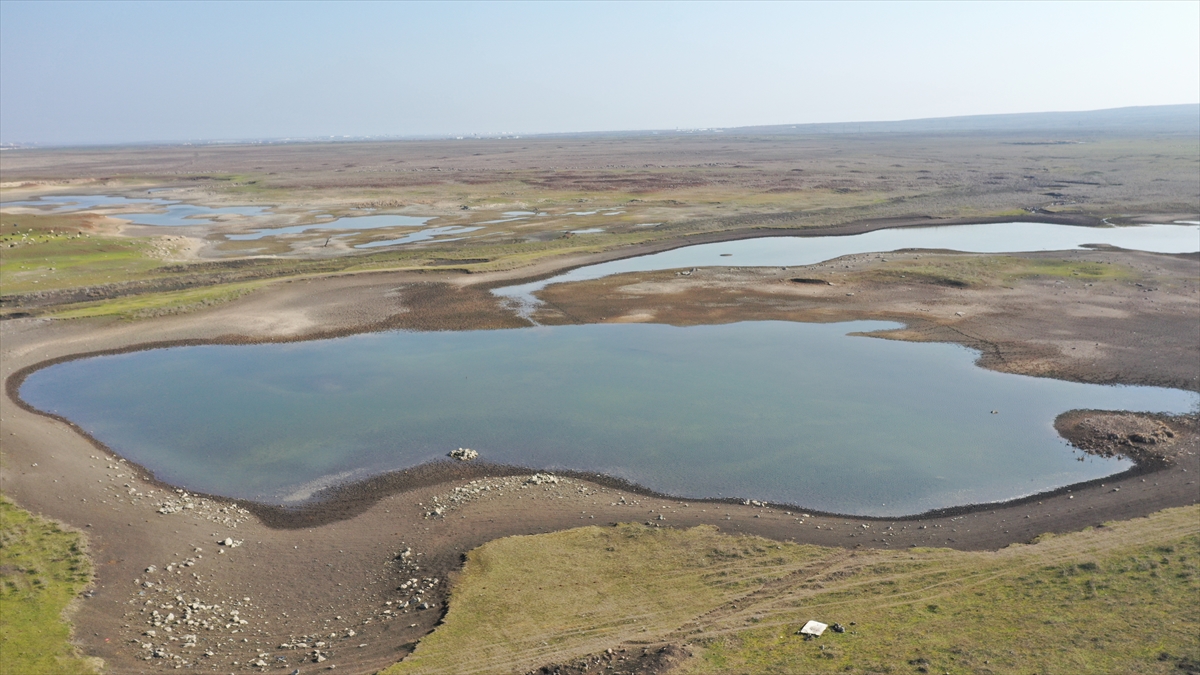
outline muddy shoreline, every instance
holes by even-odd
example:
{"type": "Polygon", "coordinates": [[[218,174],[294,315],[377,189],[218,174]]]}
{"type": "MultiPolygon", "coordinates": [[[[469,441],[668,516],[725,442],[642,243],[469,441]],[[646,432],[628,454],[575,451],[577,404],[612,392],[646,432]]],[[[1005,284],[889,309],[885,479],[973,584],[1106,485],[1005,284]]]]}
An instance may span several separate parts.
{"type": "MultiPolygon", "coordinates": [[[[395,568],[394,556],[408,546],[420,555],[421,574],[444,578],[460,566],[463,552],[497,537],[646,519],[647,507],[671,505],[666,528],[712,524],[725,531],[828,546],[863,547],[943,546],[967,550],[993,550],[1050,532],[1067,532],[1200,501],[1200,437],[1194,417],[1171,418],[1177,460],[1170,464],[1141,463],[1118,475],[998,504],[970,505],[899,518],[868,518],[817,513],[786,505],[750,506],[734,499],[694,500],[658,495],[615,478],[555,470],[571,483],[555,487],[557,498],[532,501],[507,490],[531,469],[444,461],[327,488],[300,510],[190,493],[196,509],[163,514],[158,505],[182,500],[175,487],[155,480],[61,418],[32,409],[17,396],[23,377],[47,365],[92,356],[184,345],[295,342],[384,330],[453,330],[521,327],[528,324],[500,308],[488,289],[552,275],[601,260],[585,255],[501,273],[435,275],[417,272],[344,274],[278,282],[238,300],[196,313],[136,321],[15,319],[3,322],[5,461],[0,473],[5,493],[23,507],[87,531],[98,567],[94,596],[81,600],[76,633],[86,652],[104,658],[114,672],[160,672],[161,665],[143,659],[138,649],[140,588],[147,569],[205,549],[198,576],[172,581],[171,592],[211,602],[216,598],[252,598],[243,613],[255,626],[242,643],[215,648],[229,670],[297,635],[327,634],[331,621],[354,626],[360,637],[331,651],[339,672],[370,672],[394,662],[435,625],[444,608],[444,588],[426,595],[435,610],[405,614],[402,622],[383,619],[384,602],[396,598],[395,581],[412,573],[395,568]],[[484,502],[460,505],[448,518],[427,518],[425,504],[471,480],[496,486],[484,502]],[[868,538],[850,529],[857,522],[900,522],[893,536],[868,538]],[[214,545],[227,536],[246,543],[235,550],[214,545]],[[233,514],[235,502],[250,515],[233,514]]],[[[1095,337],[1122,358],[1046,361],[1044,345],[1029,346],[1074,297],[1053,285],[1039,282],[997,292],[1021,308],[1033,297],[1051,298],[1041,313],[1021,321],[976,310],[996,307],[996,296],[965,289],[915,285],[901,297],[849,276],[833,287],[787,283],[750,272],[689,279],[705,288],[666,287],[683,282],[671,273],[591,282],[553,300],[570,311],[556,323],[623,318],[649,307],[663,308],[655,320],[671,323],[768,319],[824,322],[878,317],[906,325],[895,338],[994,345],[997,357],[981,366],[1033,375],[1195,388],[1188,365],[1194,346],[1196,256],[1167,256],[1120,251],[1082,251],[1056,257],[1084,261],[1125,261],[1139,274],[1184,279],[1162,302],[1150,303],[1143,287],[1112,286],[1107,298],[1152,335],[1183,335],[1160,349],[1145,335],[1129,336],[1118,319],[1101,315],[1095,337]]],[[[606,260],[653,252],[636,247],[602,254],[606,260]]],[[[737,236],[787,236],[790,232],[754,230],[737,236]]],[[[209,672],[216,662],[201,661],[183,672],[209,672]]],[[[929,219],[904,219],[909,225],[934,225],[929,219]]],[[[828,277],[795,269],[789,276],[828,277]]],[[[865,223],[856,227],[876,229],[895,224],[865,223]]],[[[1068,336],[1081,346],[1093,335],[1068,336]]],[[[831,234],[826,227],[806,234],[831,234]]]]}
{"type": "MultiPolygon", "coordinates": [[[[475,462],[438,461],[327,486],[299,504],[290,506],[190,491],[194,495],[221,501],[237,501],[251,509],[267,526],[288,529],[319,526],[359,516],[386,496],[457,480],[522,475],[551,469],[475,462]]],[[[1039,215],[971,219],[967,218],[945,219],[926,217],[877,219],[831,227],[796,229],[756,228],[690,236],[664,243],[658,242],[586,256],[581,260],[532,276],[510,278],[507,273],[490,273],[471,287],[485,293],[500,287],[544,280],[581,267],[701,244],[769,237],[848,236],[883,229],[1002,222],[1047,222],[1087,227],[1105,227],[1103,221],[1087,216],[1057,216],[1039,215]]],[[[308,342],[390,330],[463,330],[471,327],[414,327],[401,315],[374,324],[342,326],[295,335],[260,337],[232,334],[209,338],[190,338],[134,343],[113,348],[66,354],[22,367],[5,377],[5,395],[22,410],[65,424],[99,450],[120,457],[118,453],[64,417],[32,407],[21,398],[18,391],[27,377],[36,371],[61,363],[94,357],[187,346],[308,342]]],[[[797,504],[775,504],[827,517],[882,521],[908,521],[956,516],[984,510],[1017,506],[1071,492],[1075,489],[1143,475],[1166,468],[1168,463],[1147,455],[1135,455],[1133,467],[1107,477],[999,502],[958,505],[905,516],[863,516],[816,511],[797,504]]],[[[552,470],[558,474],[649,497],[715,504],[743,504],[743,498],[694,498],[660,493],[618,477],[571,470],[552,470]]],[[[996,347],[964,335],[934,340],[955,342],[981,351],[976,366],[1003,371],[996,347]]],[[[129,460],[121,460],[144,474],[148,481],[166,490],[178,487],[155,478],[151,471],[129,460]]],[[[390,273],[372,272],[327,275],[331,279],[350,277],[361,280],[390,273]]],[[[1127,380],[1120,383],[1172,387],[1177,383],[1127,380]]],[[[1059,418],[1068,418],[1084,411],[1068,411],[1059,418]]],[[[530,325],[522,319],[519,325],[505,326],[515,328],[530,325]]],[[[902,330],[913,330],[912,320],[902,330]]],[[[1059,434],[1070,440],[1062,426],[1059,434]]],[[[496,328],[492,324],[475,328],[496,328]]],[[[1076,379],[1060,375],[1058,379],[1076,379]]]]}
{"type": "MultiPolygon", "coordinates": [[[[320,489],[307,499],[292,505],[269,503],[186,489],[190,495],[220,502],[236,502],[251,512],[267,527],[289,530],[318,527],[353,518],[369,510],[386,497],[454,482],[545,473],[578,480],[635,495],[664,500],[707,504],[748,505],[748,499],[736,497],[690,497],[658,492],[617,476],[576,470],[445,459],[381,473],[366,478],[336,483],[320,489]]],[[[1002,501],[963,504],[904,515],[874,516],[826,512],[787,502],[770,502],[769,506],[813,514],[819,517],[849,519],[871,522],[912,522],[961,516],[978,512],[1017,507],[1086,488],[1147,475],[1170,468],[1175,462],[1161,455],[1136,452],[1119,454],[1135,463],[1130,468],[1108,476],[1002,501]]],[[[64,416],[38,409],[24,401],[19,395],[20,386],[30,374],[52,365],[91,357],[181,346],[247,343],[182,340],[169,343],[152,343],[121,349],[65,356],[25,367],[9,376],[5,382],[6,395],[24,411],[63,423],[98,450],[120,458],[119,453],[64,416]]],[[[1174,416],[1120,411],[1073,410],[1061,413],[1054,423],[1061,436],[1075,447],[1091,454],[1111,457],[1115,454],[1095,452],[1079,436],[1070,434],[1067,424],[1088,413],[1104,416],[1116,414],[1139,419],[1196,427],[1200,419],[1195,415],[1174,416]]],[[[146,482],[168,491],[182,488],[159,479],[148,468],[122,457],[121,462],[141,473],[146,482]]]]}
{"type": "MultiPolygon", "coordinates": [[[[545,471],[652,498],[715,504],[743,504],[743,497],[685,497],[660,493],[618,477],[579,471],[474,462],[438,461],[331,485],[293,506],[245,499],[188,490],[190,494],[219,501],[238,502],[251,511],[268,527],[286,529],[317,527],[359,516],[385,497],[453,481],[523,475],[545,471]]],[[[233,345],[304,342],[402,328],[391,321],[375,325],[344,327],[300,335],[265,338],[229,335],[208,339],[193,338],[137,343],[115,348],[68,354],[25,366],[5,377],[5,393],[9,399],[24,411],[54,420],[69,427],[98,450],[120,457],[120,454],[65,417],[32,407],[18,393],[26,378],[41,369],[66,362],[88,358],[184,346],[233,345]]],[[[985,510],[1014,507],[1065,494],[1081,488],[1141,476],[1167,468],[1169,463],[1148,455],[1134,455],[1134,466],[1110,476],[999,502],[965,504],[900,516],[867,516],[818,511],[800,504],[780,503],[771,505],[831,518],[851,518],[867,521],[914,521],[959,516],[985,510]]],[[[993,369],[1003,360],[986,344],[960,336],[955,342],[981,350],[976,366],[993,369]]],[[[122,461],[141,472],[148,482],[168,491],[179,487],[157,479],[149,469],[127,459],[122,461]]],[[[916,227],[910,219],[903,223],[868,223],[837,234],[851,234],[887,227],[916,227]]],[[[708,237],[716,242],[765,236],[796,236],[792,233],[759,235],[744,232],[732,237],[708,237]]],[[[484,291],[515,283],[510,280],[491,280],[476,287],[484,291]]],[[[595,262],[589,262],[516,282],[544,279],[595,262]]],[[[1087,411],[1067,411],[1061,419],[1087,411]]],[[[1136,382],[1158,386],[1172,386],[1161,382],[1136,382]]],[[[1060,434],[1071,441],[1064,427],[1059,427],[1060,434]]],[[[823,229],[807,236],[830,233],[823,229]]],[[[904,330],[914,329],[910,320],[904,330]]],[[[699,243],[691,240],[682,246],[699,243]]],[[[382,273],[365,273],[356,277],[382,273]]],[[[642,252],[623,257],[646,254],[642,252]]]]}
{"type": "MultiPolygon", "coordinates": [[[[239,502],[269,526],[284,529],[317,527],[353,517],[365,511],[385,497],[445,483],[545,473],[588,482],[630,494],[675,502],[722,505],[748,505],[748,500],[735,497],[690,497],[658,492],[619,477],[579,471],[472,462],[468,463],[437,461],[385,473],[362,480],[340,484],[319,491],[309,501],[291,507],[251,501],[239,502]]],[[[1105,477],[1074,483],[1050,490],[1002,501],[964,504],[905,515],[881,516],[847,514],[817,510],[786,502],[759,502],[766,506],[810,514],[818,517],[873,522],[916,522],[953,517],[1021,506],[1084,489],[1151,474],[1169,468],[1173,463],[1142,458],[1133,460],[1134,466],[1105,477]]],[[[192,493],[216,499],[230,500],[223,496],[192,493]]],[[[1156,419],[1186,419],[1155,415],[1156,419]]],[[[1195,420],[1188,416],[1185,423],[1195,425],[1195,420]]]]}

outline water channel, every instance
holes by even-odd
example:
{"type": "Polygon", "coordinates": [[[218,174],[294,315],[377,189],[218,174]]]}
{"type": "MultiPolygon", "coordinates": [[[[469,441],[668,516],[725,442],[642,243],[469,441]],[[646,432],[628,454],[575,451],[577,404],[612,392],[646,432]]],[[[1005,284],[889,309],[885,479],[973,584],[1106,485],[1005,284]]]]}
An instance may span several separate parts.
{"type": "Polygon", "coordinates": [[[736,267],[810,265],[846,255],[893,251],[901,249],[939,249],[976,253],[1028,252],[1078,249],[1090,245],[1106,245],[1135,250],[1165,253],[1186,253],[1200,251],[1200,228],[1190,224],[1159,224],[1130,227],[1083,227],[1042,223],[1003,223],[885,229],[850,236],[767,237],[689,246],[653,254],[581,267],[547,279],[496,289],[492,292],[509,300],[515,309],[527,317],[539,303],[534,293],[550,284],[597,279],[621,273],[710,266],[736,267]]]}

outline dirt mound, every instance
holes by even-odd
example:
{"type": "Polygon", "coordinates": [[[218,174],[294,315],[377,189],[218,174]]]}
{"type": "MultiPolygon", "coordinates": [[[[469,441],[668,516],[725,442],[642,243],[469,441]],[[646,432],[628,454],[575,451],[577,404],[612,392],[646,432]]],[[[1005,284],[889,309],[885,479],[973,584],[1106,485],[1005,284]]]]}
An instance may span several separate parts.
{"type": "Polygon", "coordinates": [[[689,651],[679,645],[669,644],[656,648],[632,648],[610,649],[567,664],[549,665],[530,671],[528,675],[581,675],[585,673],[603,673],[615,675],[656,675],[669,672],[684,660],[692,656],[689,651]]]}
{"type": "Polygon", "coordinates": [[[1141,463],[1171,464],[1177,453],[1176,442],[1179,433],[1172,425],[1196,425],[1195,417],[1173,417],[1147,414],[1092,411],[1071,411],[1059,416],[1055,421],[1055,425],[1060,434],[1074,446],[1089,453],[1105,457],[1123,456],[1141,463]]]}

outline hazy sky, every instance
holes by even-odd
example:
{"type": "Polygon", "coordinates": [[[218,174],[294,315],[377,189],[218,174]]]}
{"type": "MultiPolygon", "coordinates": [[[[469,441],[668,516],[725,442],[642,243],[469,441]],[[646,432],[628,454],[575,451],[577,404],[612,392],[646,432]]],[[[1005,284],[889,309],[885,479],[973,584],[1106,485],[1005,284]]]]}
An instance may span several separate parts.
{"type": "Polygon", "coordinates": [[[865,3],[428,3],[23,2],[0,0],[0,141],[55,144],[139,141],[508,132],[526,133],[881,120],[991,113],[1074,110],[1200,102],[1200,2],[865,3]]]}

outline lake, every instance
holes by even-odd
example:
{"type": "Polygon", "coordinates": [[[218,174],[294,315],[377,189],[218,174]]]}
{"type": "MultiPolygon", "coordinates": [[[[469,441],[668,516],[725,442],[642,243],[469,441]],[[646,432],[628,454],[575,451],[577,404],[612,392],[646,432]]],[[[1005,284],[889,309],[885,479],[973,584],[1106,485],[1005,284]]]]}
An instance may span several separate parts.
{"type": "MultiPolygon", "coordinates": [[[[67,417],[113,449],[171,483],[202,492],[274,502],[301,502],[323,485],[441,460],[455,447],[474,447],[486,461],[547,469],[569,469],[617,476],[660,492],[681,496],[750,498],[848,514],[889,516],[959,505],[1006,500],[1120,472],[1129,462],[1082,456],[1058,437],[1051,423],[1059,413],[1079,408],[1185,413],[1200,406],[1195,393],[1161,388],[1097,386],[992,372],[973,366],[977,353],[957,345],[905,343],[848,334],[896,327],[883,321],[819,325],[778,322],[748,322],[717,326],[595,325],[436,333],[391,332],[282,345],[180,347],[74,360],[34,372],[19,392],[33,406],[67,417]]],[[[495,290],[529,311],[537,301],[532,293],[550,283],[597,278],[621,272],[710,265],[781,266],[809,264],[848,254],[916,248],[995,252],[1068,249],[1098,243],[1167,253],[1200,250],[1200,229],[1190,224],[1091,229],[1029,222],[888,230],[838,237],[779,237],[700,245],[573,270],[545,281],[495,290]]]]}
{"type": "Polygon", "coordinates": [[[862,515],[899,515],[958,505],[1010,499],[1120,472],[1128,462],[1080,456],[1059,439],[1051,423],[1059,413],[1076,408],[1121,409],[1181,413],[1198,407],[1196,394],[1172,389],[1089,385],[986,371],[973,365],[978,353],[956,345],[909,343],[846,334],[896,326],[882,321],[829,324],[747,322],[720,326],[594,325],[435,333],[388,332],[301,343],[242,346],[187,346],[81,359],[38,370],[25,381],[19,395],[35,407],[63,415],[163,480],[187,489],[279,503],[304,499],[318,485],[436,461],[458,446],[476,448],[483,460],[546,469],[570,469],[618,476],[655,490],[685,497],[737,497],[795,504],[811,509],[862,515]]]}

